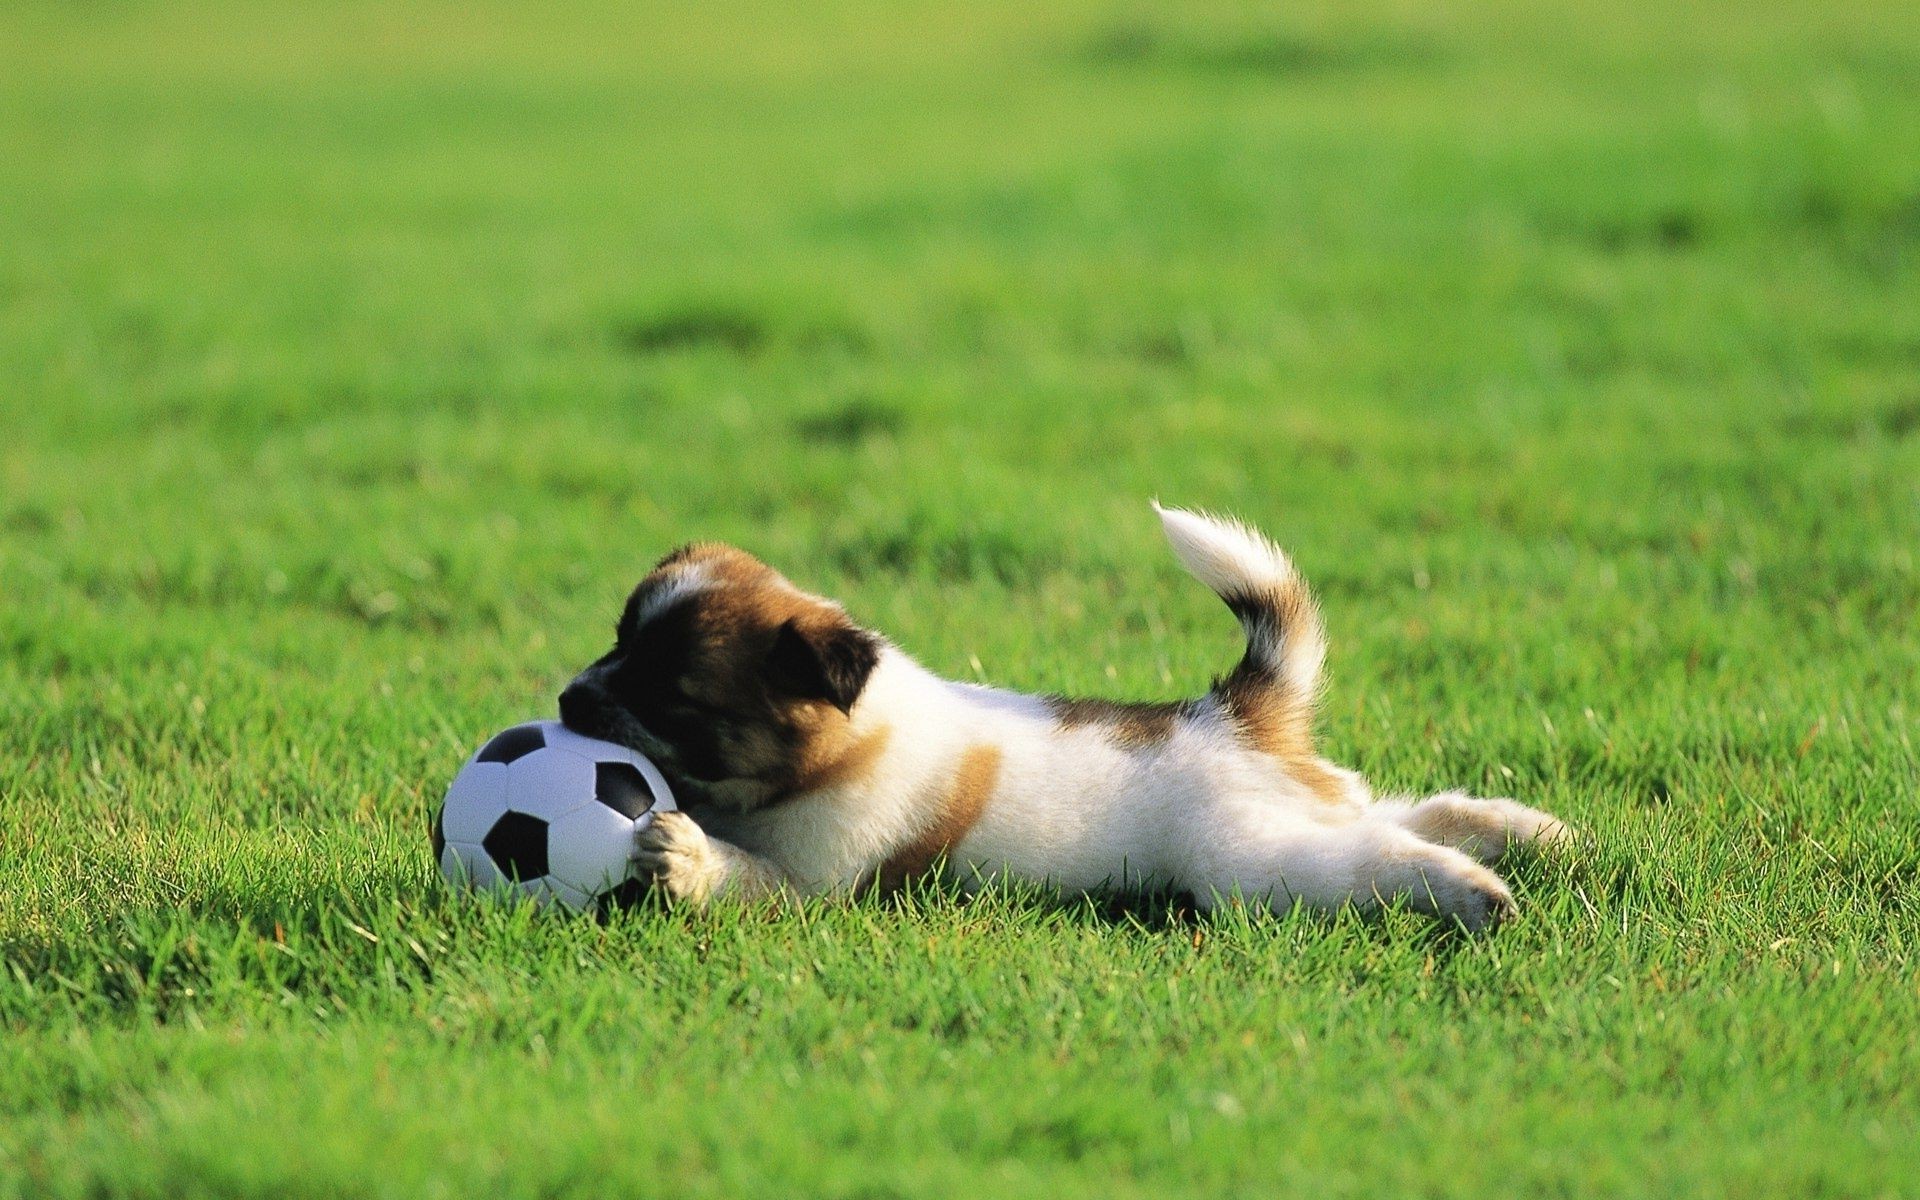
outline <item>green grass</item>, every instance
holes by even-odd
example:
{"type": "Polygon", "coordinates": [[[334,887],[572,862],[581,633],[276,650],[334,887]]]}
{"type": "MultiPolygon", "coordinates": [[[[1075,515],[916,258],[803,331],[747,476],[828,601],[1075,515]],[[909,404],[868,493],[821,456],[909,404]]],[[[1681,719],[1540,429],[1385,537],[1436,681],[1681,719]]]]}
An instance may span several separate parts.
{"type": "Polygon", "coordinates": [[[0,14],[0,1195],[1050,1196],[1910,1195],[1920,1188],[1920,634],[1920,10],[1907,3],[1385,3],[1302,8],[1066,4],[75,4],[21,0],[0,14]],[[622,592],[658,552],[692,535],[739,540],[957,677],[1141,699],[1193,693],[1235,653],[1233,623],[1169,562],[1145,498],[1238,511],[1290,546],[1324,597],[1333,642],[1327,747],[1387,788],[1511,793],[1576,821],[1584,843],[1515,872],[1523,919],[1472,942],[1414,918],[1189,919],[1001,894],[584,921],[449,901],[426,855],[426,818],[453,766],[491,729],[549,711],[557,686],[604,645],[622,592]]]}

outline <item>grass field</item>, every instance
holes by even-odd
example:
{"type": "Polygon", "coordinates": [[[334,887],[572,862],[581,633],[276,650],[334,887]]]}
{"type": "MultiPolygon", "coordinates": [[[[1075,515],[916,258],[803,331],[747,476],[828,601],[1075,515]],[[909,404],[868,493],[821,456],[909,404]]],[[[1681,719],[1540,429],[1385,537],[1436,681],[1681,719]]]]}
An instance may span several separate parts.
{"type": "Polygon", "coordinates": [[[1920,9],[1910,4],[1364,1],[1335,8],[1058,4],[17,3],[0,18],[0,1195],[1046,1196],[1914,1195],[1920,1188],[1920,88],[1920,9]],[[1194,693],[1237,652],[1233,622],[1170,562],[1148,496],[1251,517],[1291,548],[1324,598],[1333,642],[1325,742],[1384,788],[1510,793],[1576,821],[1583,844],[1516,872],[1522,919],[1476,942],[1413,917],[1266,920],[943,894],[750,912],[624,914],[604,924],[448,900],[426,853],[426,819],[452,769],[486,732],[549,711],[558,685],[604,646],[623,590],[676,540],[732,538],[830,593],[942,672],[1020,687],[1150,699],[1194,693]]]}

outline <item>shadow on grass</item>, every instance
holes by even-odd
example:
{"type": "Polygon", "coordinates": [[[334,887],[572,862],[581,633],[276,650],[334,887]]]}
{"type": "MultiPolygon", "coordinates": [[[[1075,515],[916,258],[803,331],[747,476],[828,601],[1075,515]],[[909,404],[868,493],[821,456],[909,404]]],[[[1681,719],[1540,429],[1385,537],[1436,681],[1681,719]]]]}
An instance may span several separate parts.
{"type": "MultiPolygon", "coordinates": [[[[950,915],[977,914],[1012,928],[1035,922],[1045,927],[1177,938],[1190,941],[1196,949],[1212,938],[1289,930],[1306,937],[1332,936],[1341,931],[1360,931],[1363,937],[1405,936],[1385,931],[1388,915],[1404,908],[1399,902],[1365,911],[1349,907],[1331,911],[1303,907],[1277,914],[1263,903],[1233,898],[1206,909],[1191,892],[1161,889],[1071,895],[1043,884],[998,879],[972,888],[949,874],[930,875],[892,890],[876,887],[860,892],[806,899],[800,911],[856,913],[915,923],[950,915]]],[[[603,923],[651,915],[699,916],[671,904],[642,885],[629,884],[598,918],[603,923]]],[[[1513,884],[1551,886],[1566,867],[1549,854],[1518,850],[1498,867],[1513,884]]],[[[1454,922],[1417,916],[1415,937],[1426,951],[1451,954],[1485,939],[1454,922]]],[[[794,911],[778,900],[756,906],[758,914],[775,921],[794,911]]]]}
{"type": "Polygon", "coordinates": [[[1406,32],[1376,31],[1336,37],[1280,28],[1229,30],[1189,30],[1143,21],[1128,21],[1110,25],[1094,33],[1080,48],[1080,60],[1099,67],[1145,67],[1224,75],[1246,75],[1278,80],[1366,70],[1394,70],[1432,65],[1442,59],[1441,47],[1406,32]]]}
{"type": "MultiPolygon", "coordinates": [[[[1088,896],[1007,880],[972,889],[947,876],[928,877],[900,889],[700,909],[670,905],[641,885],[624,886],[593,918],[525,901],[498,902],[451,893],[425,865],[397,863],[328,880],[210,879],[170,897],[127,906],[108,919],[66,930],[19,933],[0,941],[0,1025],[29,1025],[58,1015],[81,1021],[197,1022],[223,1012],[268,1009],[320,1020],[373,1007],[412,1011],[447,989],[471,992],[502,972],[525,977],[620,970],[675,960],[682,979],[699,979],[710,942],[794,950],[793,938],[824,922],[861,937],[918,939],[923,931],[978,943],[1065,932],[1190,943],[1196,953],[1227,945],[1284,950],[1312,944],[1348,948],[1396,941],[1442,962],[1482,940],[1447,922],[1389,920],[1380,913],[1300,911],[1275,916],[1259,904],[1232,902],[1203,910],[1191,895],[1161,890],[1088,896]]],[[[1507,873],[1522,881],[1540,870],[1523,857],[1507,873]]],[[[74,907],[106,909],[102,896],[74,907]]]]}
{"type": "Polygon", "coordinates": [[[906,413],[897,406],[865,398],[850,400],[836,407],[797,418],[792,423],[792,428],[802,440],[817,445],[854,446],[879,438],[898,435],[906,426],[906,413]]]}
{"type": "Polygon", "coordinates": [[[815,313],[802,321],[783,313],[763,312],[754,307],[726,301],[687,301],[612,320],[609,330],[616,344],[632,355],[648,357],[707,350],[744,357],[777,347],[813,350],[865,351],[870,348],[870,337],[849,321],[825,318],[815,313]]]}

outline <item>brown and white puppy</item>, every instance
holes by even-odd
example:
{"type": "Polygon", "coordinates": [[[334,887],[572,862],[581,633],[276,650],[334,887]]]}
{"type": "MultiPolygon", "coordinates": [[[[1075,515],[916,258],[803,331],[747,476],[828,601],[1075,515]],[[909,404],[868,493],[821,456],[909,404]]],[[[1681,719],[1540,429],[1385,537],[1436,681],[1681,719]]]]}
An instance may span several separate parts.
{"type": "Polygon", "coordinates": [[[660,815],[638,838],[635,873],[679,900],[892,886],[942,865],[969,887],[1002,874],[1074,890],[1169,888],[1191,893],[1203,908],[1235,895],[1276,908],[1375,905],[1393,898],[1480,930],[1512,912],[1513,897],[1487,864],[1515,843],[1563,838],[1564,825],[1517,802],[1447,793],[1422,800],[1375,799],[1361,777],[1318,756],[1311,727],[1325,641],[1315,604],[1288,558],[1253,530],[1226,520],[1156,506],[1177,558],[1236,613],[1248,639],[1244,658],[1202,698],[1175,704],[1126,704],[1021,694],[938,678],[827,599],[805,592],[748,553],[722,544],[696,544],[670,554],[634,590],[619,621],[614,648],[582,672],[560,696],[561,717],[571,728],[648,753],[674,782],[684,811],[660,815]]]}

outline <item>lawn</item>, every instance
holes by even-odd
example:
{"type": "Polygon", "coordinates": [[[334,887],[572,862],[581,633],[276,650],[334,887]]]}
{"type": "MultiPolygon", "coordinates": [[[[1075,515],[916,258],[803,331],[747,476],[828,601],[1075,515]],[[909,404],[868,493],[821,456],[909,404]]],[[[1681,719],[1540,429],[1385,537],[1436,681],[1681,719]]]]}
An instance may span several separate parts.
{"type": "Polygon", "coordinates": [[[1042,1196],[1913,1196],[1920,1172],[1920,8],[1906,2],[1368,1],[1336,6],[1005,4],[246,3],[17,0],[0,13],[0,1196],[1042,1196]],[[1509,793],[1575,821],[1581,843],[1513,871],[1522,917],[1489,939],[1465,939],[1406,912],[1274,920],[993,892],[584,920],[446,897],[427,853],[427,820],[452,769],[491,730],[550,712],[558,686],[605,645],[624,590],[667,547],[698,535],[743,543],[955,677],[1132,699],[1193,694],[1238,651],[1230,617],[1173,565],[1146,504],[1150,496],[1244,514],[1289,546],[1323,598],[1332,640],[1324,742],[1383,789],[1509,793]]]}

